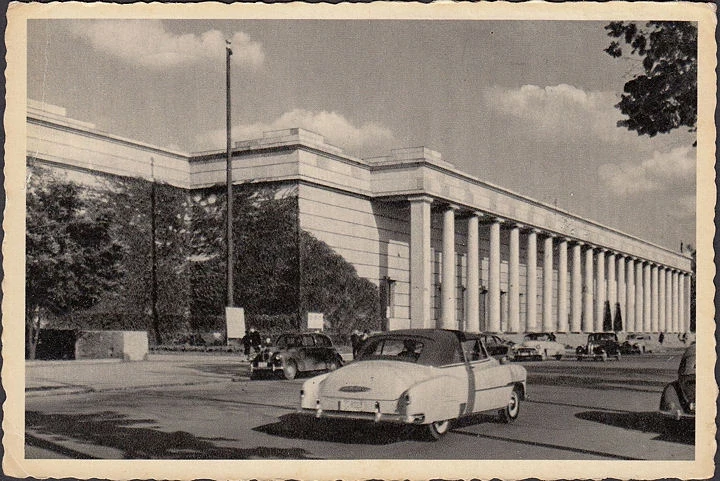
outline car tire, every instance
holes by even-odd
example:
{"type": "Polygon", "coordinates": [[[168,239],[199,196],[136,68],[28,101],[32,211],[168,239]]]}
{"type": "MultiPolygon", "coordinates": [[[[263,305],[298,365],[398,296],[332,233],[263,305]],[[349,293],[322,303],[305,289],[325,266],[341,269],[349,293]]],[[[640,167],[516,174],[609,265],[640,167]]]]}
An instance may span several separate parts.
{"type": "Polygon", "coordinates": [[[436,441],[443,437],[450,429],[451,420],[445,420],[443,421],[437,421],[429,424],[425,426],[425,432],[427,440],[436,441]]]}
{"type": "Polygon", "coordinates": [[[293,380],[296,376],[298,372],[297,364],[292,360],[288,360],[283,368],[282,373],[283,377],[287,380],[293,380]]]}
{"type": "Polygon", "coordinates": [[[603,351],[601,354],[601,358],[602,362],[606,362],[608,358],[607,352],[603,351]]]}
{"type": "Polygon", "coordinates": [[[511,393],[510,398],[507,405],[499,411],[500,419],[505,423],[510,423],[514,421],[519,416],[520,408],[520,394],[519,390],[516,386],[511,393]]]}
{"type": "Polygon", "coordinates": [[[621,354],[619,351],[615,356],[616,360],[619,360],[617,361],[621,360],[621,354]]]}
{"type": "Polygon", "coordinates": [[[563,355],[561,354],[556,354],[555,357],[555,359],[559,361],[560,360],[562,359],[563,355]]]}

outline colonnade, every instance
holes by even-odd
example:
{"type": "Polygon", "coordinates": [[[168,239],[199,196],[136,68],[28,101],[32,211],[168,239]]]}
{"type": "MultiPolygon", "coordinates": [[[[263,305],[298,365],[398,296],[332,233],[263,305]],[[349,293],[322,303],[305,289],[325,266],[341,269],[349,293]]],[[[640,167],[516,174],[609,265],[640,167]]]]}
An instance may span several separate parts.
{"type": "MultiPolygon", "coordinates": [[[[456,262],[442,262],[440,319],[435,323],[431,317],[431,213],[432,197],[424,195],[410,198],[411,225],[410,252],[410,312],[412,327],[438,327],[454,329],[461,320],[467,331],[514,332],[548,331],[561,332],[586,332],[603,331],[607,307],[609,303],[611,320],[617,322],[617,309],[621,314],[623,332],[688,332],[690,318],[689,285],[690,277],[688,272],[591,243],[587,240],[570,238],[515,222],[473,211],[457,218],[458,222],[467,221],[466,303],[465,320],[456,319],[456,282],[458,275],[456,262]],[[488,276],[486,290],[487,319],[484,326],[480,325],[480,267],[479,231],[481,224],[489,228],[488,276]],[[509,247],[507,293],[507,323],[501,327],[501,229],[509,230],[509,247]],[[526,234],[526,264],[525,295],[521,297],[520,262],[520,233],[526,234]],[[538,287],[538,241],[542,241],[542,308],[539,316],[537,307],[538,287]],[[521,298],[525,299],[526,322],[521,322],[521,298]],[[557,271],[553,268],[557,255],[557,271]],[[552,295],[556,287],[558,296],[552,295]]],[[[455,224],[459,206],[442,204],[442,259],[455,259],[455,224]]]]}

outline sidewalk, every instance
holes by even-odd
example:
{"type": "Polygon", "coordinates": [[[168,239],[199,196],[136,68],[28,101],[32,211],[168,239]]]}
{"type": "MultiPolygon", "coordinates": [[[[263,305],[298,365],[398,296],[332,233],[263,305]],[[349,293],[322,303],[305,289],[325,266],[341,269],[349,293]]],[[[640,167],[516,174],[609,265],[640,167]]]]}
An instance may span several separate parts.
{"type": "MultiPolygon", "coordinates": [[[[96,360],[46,361],[25,361],[25,396],[34,396],[72,394],[91,392],[203,384],[218,382],[230,382],[236,377],[249,377],[249,364],[244,355],[234,354],[187,353],[151,353],[146,361],[96,360]]],[[[342,354],[346,363],[351,359],[351,355],[342,354]]]]}

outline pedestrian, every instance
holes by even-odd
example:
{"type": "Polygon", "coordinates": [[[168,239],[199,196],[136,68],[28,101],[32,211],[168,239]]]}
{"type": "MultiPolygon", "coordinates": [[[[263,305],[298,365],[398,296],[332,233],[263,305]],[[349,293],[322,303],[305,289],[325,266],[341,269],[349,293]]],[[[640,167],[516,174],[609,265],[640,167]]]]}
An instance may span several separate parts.
{"type": "Polygon", "coordinates": [[[242,339],[243,346],[244,350],[244,354],[246,358],[249,358],[250,354],[251,344],[250,332],[246,332],[242,339]]]}
{"type": "Polygon", "coordinates": [[[253,349],[258,354],[261,350],[262,338],[259,332],[254,328],[250,328],[250,344],[253,349]]]}
{"type": "Polygon", "coordinates": [[[660,332],[658,339],[659,344],[662,345],[664,341],[664,332],[660,332]]]}
{"type": "Polygon", "coordinates": [[[353,359],[355,359],[357,355],[358,350],[360,343],[360,332],[356,329],[355,329],[351,332],[350,339],[352,349],[352,353],[353,359]]]}

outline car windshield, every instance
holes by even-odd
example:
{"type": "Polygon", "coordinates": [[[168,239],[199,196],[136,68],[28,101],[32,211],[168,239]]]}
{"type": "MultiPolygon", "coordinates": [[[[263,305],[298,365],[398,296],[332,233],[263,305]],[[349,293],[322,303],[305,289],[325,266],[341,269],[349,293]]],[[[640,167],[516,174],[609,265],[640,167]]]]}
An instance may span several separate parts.
{"type": "Polygon", "coordinates": [[[418,362],[425,346],[424,340],[408,337],[382,337],[384,338],[372,339],[363,348],[359,356],[359,360],[379,359],[403,361],[406,362],[418,362]]]}
{"type": "Polygon", "coordinates": [[[550,334],[544,333],[530,333],[525,336],[525,340],[528,341],[547,341],[554,340],[550,334]]]}

